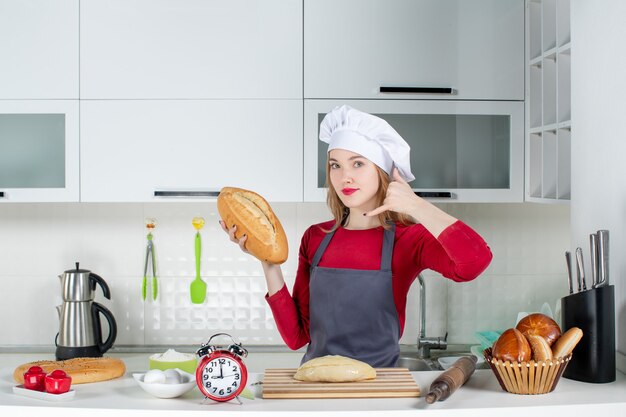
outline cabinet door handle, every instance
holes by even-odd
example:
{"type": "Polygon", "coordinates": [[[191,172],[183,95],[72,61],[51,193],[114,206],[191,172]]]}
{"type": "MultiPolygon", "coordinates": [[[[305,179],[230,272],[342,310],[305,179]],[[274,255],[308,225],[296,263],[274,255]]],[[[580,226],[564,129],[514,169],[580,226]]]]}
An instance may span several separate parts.
{"type": "Polygon", "coordinates": [[[153,192],[155,197],[211,197],[215,197],[219,196],[220,192],[218,191],[183,191],[185,190],[177,191],[167,191],[157,190],[153,192]]]}
{"type": "Polygon", "coordinates": [[[398,87],[380,86],[380,93],[407,93],[430,94],[448,94],[453,95],[457,93],[457,91],[450,87],[398,87]]]}
{"type": "Polygon", "coordinates": [[[419,197],[428,198],[452,198],[451,192],[423,192],[419,191],[414,193],[419,197]]]}

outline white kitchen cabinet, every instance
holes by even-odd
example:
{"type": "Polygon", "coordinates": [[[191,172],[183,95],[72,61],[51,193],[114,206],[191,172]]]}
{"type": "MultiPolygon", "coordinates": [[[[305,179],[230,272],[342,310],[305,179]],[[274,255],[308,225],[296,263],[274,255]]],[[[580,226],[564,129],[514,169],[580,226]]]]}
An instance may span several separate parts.
{"type": "Polygon", "coordinates": [[[302,2],[289,0],[82,0],[80,14],[80,65],[81,99],[195,99],[302,98],[302,2]]]}
{"type": "Polygon", "coordinates": [[[304,98],[345,98],[364,99],[377,98],[434,99],[524,100],[524,0],[304,0],[304,98]],[[408,92],[381,92],[381,87],[403,89],[444,88],[453,89],[452,93],[408,92]]]}
{"type": "Polygon", "coordinates": [[[0,202],[79,202],[79,107],[78,100],[0,100],[0,202]]]}
{"type": "Polygon", "coordinates": [[[416,179],[409,183],[415,192],[434,202],[522,202],[524,186],[524,103],[516,101],[453,101],[431,100],[305,100],[304,133],[304,201],[325,201],[326,195],[325,183],[328,145],[319,140],[319,126],[325,115],[336,106],[347,104],[359,110],[376,115],[386,120],[411,146],[411,168],[416,179]]]}
{"type": "Polygon", "coordinates": [[[198,198],[212,199],[224,185],[251,189],[261,194],[269,201],[302,201],[302,100],[81,100],[81,202],[135,202],[178,201],[198,198]],[[179,198],[169,199],[158,194],[175,193],[179,198]]]}
{"type": "Polygon", "coordinates": [[[79,45],[79,20],[78,16],[79,0],[0,0],[0,99],[78,99],[79,83],[79,59],[78,55],[79,45]]]}
{"type": "Polygon", "coordinates": [[[526,201],[546,203],[568,203],[571,195],[571,71],[570,4],[569,0],[528,0],[527,5],[527,89],[526,112],[527,116],[526,163],[526,201]]]}

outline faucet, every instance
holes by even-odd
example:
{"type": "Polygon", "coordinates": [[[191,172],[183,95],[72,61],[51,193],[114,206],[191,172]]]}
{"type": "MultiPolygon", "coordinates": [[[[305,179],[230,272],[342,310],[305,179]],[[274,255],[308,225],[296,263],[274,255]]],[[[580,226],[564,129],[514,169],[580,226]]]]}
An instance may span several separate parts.
{"type": "Polygon", "coordinates": [[[447,337],[448,333],[443,337],[426,337],[426,320],[425,316],[426,312],[426,292],[424,280],[421,274],[418,274],[418,280],[420,288],[419,296],[420,300],[420,326],[418,340],[418,351],[417,353],[419,358],[430,358],[430,349],[436,349],[445,350],[447,347],[447,337]]]}

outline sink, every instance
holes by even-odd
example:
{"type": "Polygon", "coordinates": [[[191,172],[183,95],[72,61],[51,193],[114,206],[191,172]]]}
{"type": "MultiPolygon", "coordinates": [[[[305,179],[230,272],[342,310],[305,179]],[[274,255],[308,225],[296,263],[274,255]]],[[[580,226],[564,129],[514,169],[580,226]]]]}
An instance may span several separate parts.
{"type": "MultiPolygon", "coordinates": [[[[438,360],[440,358],[452,358],[456,359],[460,356],[472,356],[473,354],[468,351],[450,351],[443,350],[439,351],[432,351],[432,356],[429,358],[418,358],[416,354],[412,352],[402,352],[395,367],[407,368],[411,371],[439,371],[443,369],[438,360]]],[[[476,367],[476,369],[489,369],[489,365],[485,361],[480,358],[476,367]]]]}
{"type": "Polygon", "coordinates": [[[400,356],[397,362],[396,367],[403,368],[408,368],[409,371],[433,371],[442,370],[441,366],[440,366],[436,360],[406,356],[400,356]]]}

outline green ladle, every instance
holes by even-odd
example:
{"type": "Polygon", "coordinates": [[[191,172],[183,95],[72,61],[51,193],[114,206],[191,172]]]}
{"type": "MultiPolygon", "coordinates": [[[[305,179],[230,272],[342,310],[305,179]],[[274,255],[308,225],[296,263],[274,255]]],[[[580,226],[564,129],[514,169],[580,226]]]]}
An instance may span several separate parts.
{"type": "Polygon", "coordinates": [[[191,282],[190,289],[191,301],[195,304],[200,304],[204,303],[206,296],[206,283],[201,279],[200,272],[201,246],[201,237],[200,232],[205,222],[203,217],[193,217],[192,224],[197,231],[195,237],[195,254],[196,274],[196,278],[191,282]]]}

